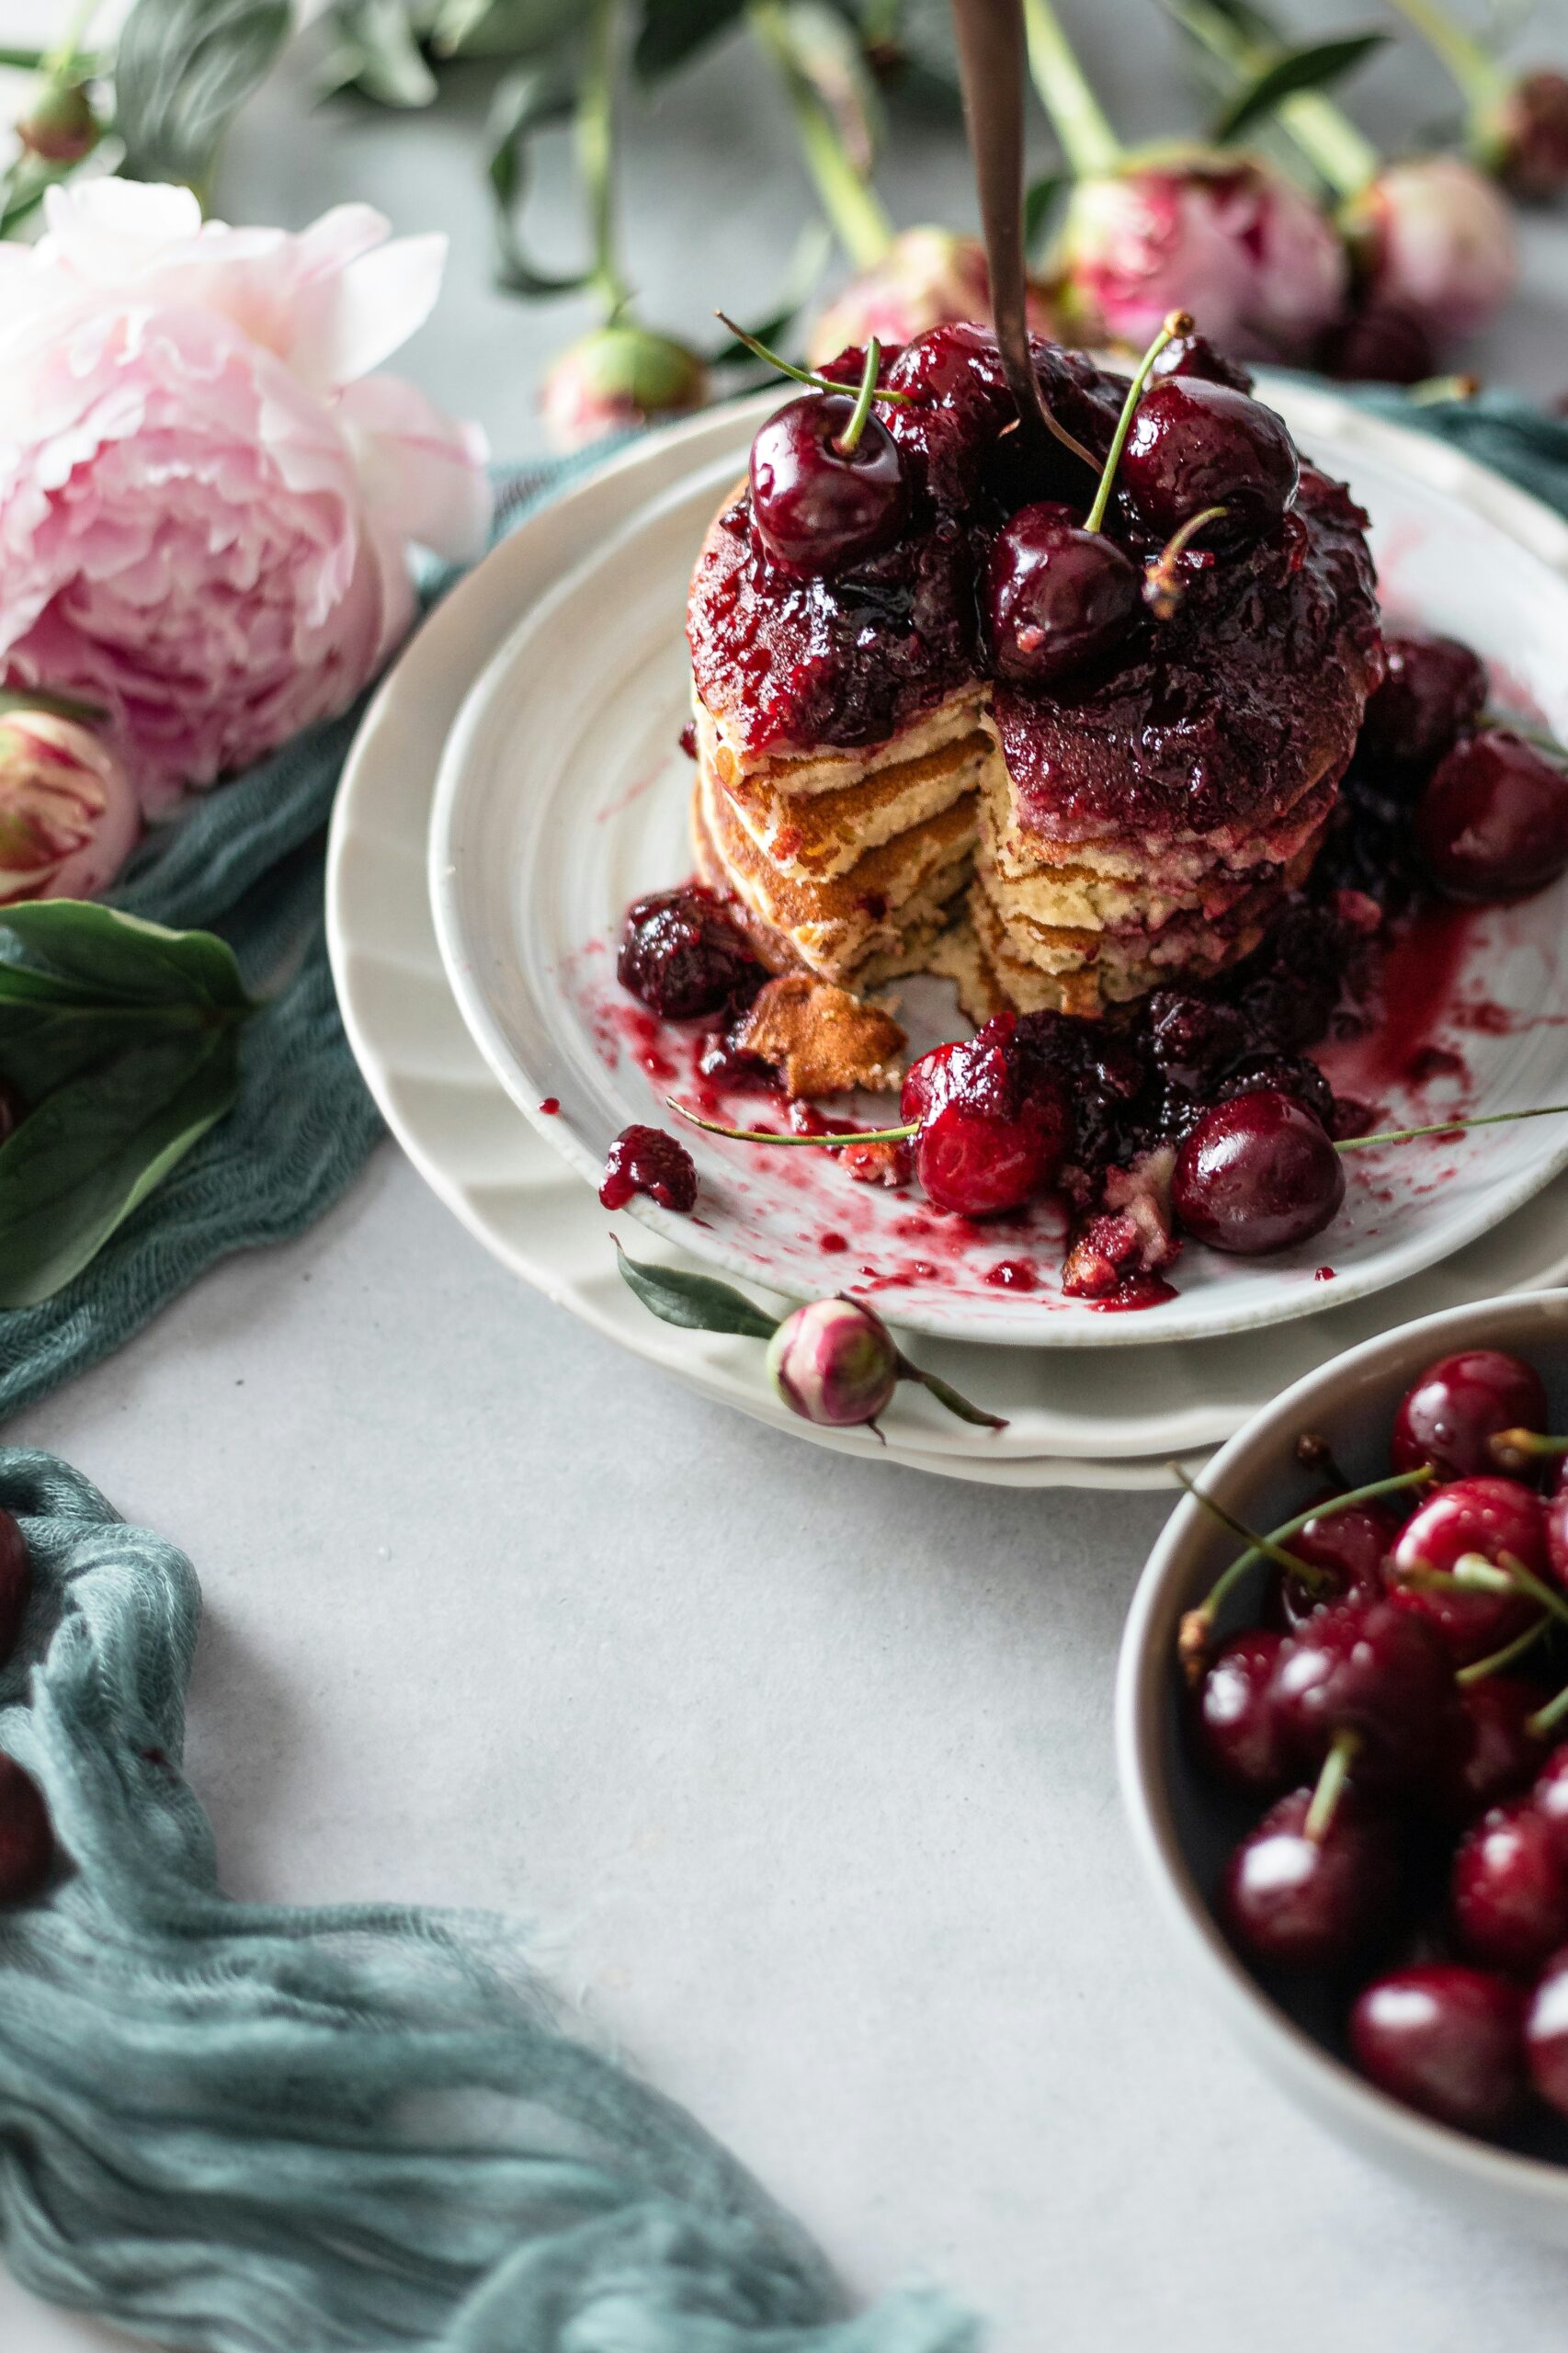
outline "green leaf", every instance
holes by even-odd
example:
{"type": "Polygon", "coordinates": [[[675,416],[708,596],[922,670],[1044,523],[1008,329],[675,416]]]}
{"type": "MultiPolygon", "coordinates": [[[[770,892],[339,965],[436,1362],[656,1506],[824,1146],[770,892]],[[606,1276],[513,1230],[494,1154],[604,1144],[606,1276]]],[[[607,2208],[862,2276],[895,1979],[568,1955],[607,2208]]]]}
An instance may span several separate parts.
{"type": "Polygon", "coordinates": [[[633,48],[633,66],[639,77],[648,83],[663,79],[687,63],[706,46],[738,22],[745,13],[746,0],[643,0],[642,19],[633,48]]]}
{"type": "Polygon", "coordinates": [[[0,1309],[18,1309],[49,1298],[79,1274],[132,1211],[233,1103],[238,1079],[238,1034],[231,1029],[161,1038],[134,1046],[103,1067],[73,1081],[26,1118],[0,1151],[0,1309]]]}
{"type": "Polygon", "coordinates": [[[858,176],[869,177],[882,128],[882,113],[875,84],[856,37],[840,15],[818,0],[792,0],[778,16],[778,31],[787,45],[793,69],[815,94],[833,124],[845,154],[858,176]]]}
{"type": "Polygon", "coordinates": [[[327,19],[330,45],[314,76],[315,94],[323,98],[350,88],[372,103],[402,110],[417,109],[432,103],[439,92],[437,80],[421,51],[419,23],[401,0],[348,0],[327,19]]]}
{"type": "Polygon", "coordinates": [[[767,1315],[736,1289],[714,1279],[677,1269],[639,1263],[630,1258],[616,1241],[619,1269],[630,1289],[653,1314],[675,1326],[768,1340],[778,1327],[778,1319],[767,1315]]]}
{"type": "Polygon", "coordinates": [[[488,179],[494,202],[497,234],[502,257],[497,280],[505,289],[539,300],[577,290],[590,282],[594,272],[550,273],[536,267],[524,250],[517,221],[527,188],[528,142],[538,129],[571,117],[576,105],[575,78],[563,59],[557,57],[541,63],[521,67],[503,78],[494,92],[486,130],[488,179]]]}
{"type": "Polygon", "coordinates": [[[506,57],[534,60],[576,40],[582,29],[582,0],[440,0],[429,40],[437,56],[506,57]]]}
{"type": "Polygon", "coordinates": [[[214,935],[201,931],[176,932],[90,902],[55,900],[24,903],[0,911],[0,1039],[7,1003],[68,1005],[89,1009],[133,1006],[208,1008],[238,1015],[253,1009],[231,948],[214,935]]]}
{"type": "Polygon", "coordinates": [[[116,129],[126,149],[120,168],[128,178],[180,181],[199,188],[210,176],[222,138],[233,117],[271,69],[288,39],[292,15],[290,0],[137,0],[120,33],[115,68],[116,129]]]}
{"type": "Polygon", "coordinates": [[[108,1006],[14,1002],[0,1005],[0,1076],[29,1104],[36,1105],[90,1068],[98,1066],[124,1049],[159,1036],[210,1035],[231,1020],[204,1007],[108,1006]]]}
{"type": "Polygon", "coordinates": [[[1305,91],[1324,88],[1345,76],[1388,39],[1382,31],[1371,30],[1287,51],[1274,59],[1238,88],[1214,126],[1215,141],[1228,142],[1256,123],[1269,117],[1286,98],[1305,91]]]}
{"type": "Polygon", "coordinates": [[[1040,255],[1060,199],[1072,185],[1071,174],[1057,171],[1037,178],[1028,188],[1024,201],[1024,239],[1026,255],[1033,261],[1040,255]]]}

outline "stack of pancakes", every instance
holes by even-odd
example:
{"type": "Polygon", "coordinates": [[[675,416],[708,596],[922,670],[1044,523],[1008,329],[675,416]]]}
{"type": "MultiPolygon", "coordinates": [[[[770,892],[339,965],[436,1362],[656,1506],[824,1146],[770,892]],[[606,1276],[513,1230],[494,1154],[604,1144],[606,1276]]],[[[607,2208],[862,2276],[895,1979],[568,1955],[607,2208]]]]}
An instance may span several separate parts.
{"type": "MultiPolygon", "coordinates": [[[[856,989],[937,962],[958,978],[966,1009],[976,1017],[1002,1006],[1094,1015],[1169,982],[1210,976],[1252,950],[1284,896],[1307,878],[1333,813],[1368,695],[1381,675],[1376,610],[1361,516],[1339,487],[1305,470],[1295,529],[1249,562],[1198,576],[1182,612],[1113,671],[1053,696],[974,676],[944,689],[877,744],[858,748],[771,738],[755,746],[744,700],[698,689],[693,832],[699,877],[724,898],[770,972],[803,971],[856,989]]],[[[715,567],[699,563],[693,588],[694,609],[715,567]]]]}

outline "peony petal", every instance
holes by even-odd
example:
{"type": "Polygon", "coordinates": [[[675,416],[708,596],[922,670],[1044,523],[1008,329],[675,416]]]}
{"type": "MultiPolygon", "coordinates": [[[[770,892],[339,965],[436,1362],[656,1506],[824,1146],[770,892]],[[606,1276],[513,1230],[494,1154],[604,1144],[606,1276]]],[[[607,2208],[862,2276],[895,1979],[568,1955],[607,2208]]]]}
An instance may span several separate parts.
{"type": "Polygon", "coordinates": [[[486,546],[492,514],[492,493],[484,467],[488,449],[482,431],[448,416],[414,386],[393,375],[379,374],[346,387],[335,408],[355,454],[367,506],[374,524],[450,562],[473,562],[486,546]]]}
{"type": "Polygon", "coordinates": [[[45,199],[48,262],[106,288],[119,285],[151,256],[199,236],[201,210],[195,194],[187,188],[102,177],[49,189],[45,199]]]}
{"type": "Polygon", "coordinates": [[[443,233],[405,238],[359,256],[336,273],[313,281],[301,290],[289,362],[302,381],[322,392],[352,382],[377,367],[427,319],[438,295],[448,248],[443,233]]]}

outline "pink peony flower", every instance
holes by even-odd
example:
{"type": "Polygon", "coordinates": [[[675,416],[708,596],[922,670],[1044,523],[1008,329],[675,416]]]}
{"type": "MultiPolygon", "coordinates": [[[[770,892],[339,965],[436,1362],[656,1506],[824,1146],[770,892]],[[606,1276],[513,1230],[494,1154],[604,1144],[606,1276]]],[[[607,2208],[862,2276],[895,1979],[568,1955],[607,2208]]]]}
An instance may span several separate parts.
{"type": "Polygon", "coordinates": [[[1139,348],[1147,344],[1173,308],[1191,311],[1204,335],[1227,352],[1245,358],[1301,359],[1342,308],[1348,268],[1340,239],[1306,196],[1284,176],[1256,160],[1176,155],[1165,162],[1135,164],[1122,173],[1081,180],[1074,188],[1058,254],[1062,300],[1076,330],[1089,336],[1110,336],[1139,348]]]}
{"type": "Polygon", "coordinates": [[[637,428],[662,415],[684,413],[701,406],[708,396],[707,373],[698,355],[674,339],[631,324],[598,328],[559,354],[544,378],[539,401],[553,444],[564,451],[575,450],[614,433],[637,428]]]}
{"type": "Polygon", "coordinates": [[[1518,264],[1514,222],[1505,199],[1477,168],[1455,155],[1431,155],[1389,165],[1345,210],[1343,220],[1362,275],[1368,301],[1402,307],[1437,337],[1467,333],[1483,323],[1506,301],[1517,279],[1518,264]]]}
{"type": "MultiPolygon", "coordinates": [[[[896,234],[882,259],[850,280],[812,326],[808,363],[819,368],[848,347],[863,348],[874,335],[884,347],[902,346],[935,326],[951,322],[983,321],[990,319],[989,277],[983,246],[977,239],[936,227],[917,227],[896,234]]],[[[1045,289],[1032,288],[1028,301],[1029,324],[1034,331],[1051,337],[1056,324],[1045,289]]]]}
{"type": "Polygon", "coordinates": [[[41,711],[17,710],[0,716],[0,904],[50,897],[87,898],[97,894],[114,879],[140,835],[142,825],[137,799],[123,764],[102,738],[86,726],[41,711]]]}
{"type": "Polygon", "coordinates": [[[431,311],[444,263],[442,237],[385,241],[389,223],[367,206],[338,207],[301,234],[204,222],[190,191],[105,179],[49,194],[46,235],[33,248],[0,244],[0,672],[11,686],[48,685],[107,706],[143,806],[151,812],[271,750],[304,725],[346,708],[409,625],[415,608],[406,558],[411,542],[457,560],[480,551],[490,510],[482,438],[398,379],[370,373],[431,311]]]}

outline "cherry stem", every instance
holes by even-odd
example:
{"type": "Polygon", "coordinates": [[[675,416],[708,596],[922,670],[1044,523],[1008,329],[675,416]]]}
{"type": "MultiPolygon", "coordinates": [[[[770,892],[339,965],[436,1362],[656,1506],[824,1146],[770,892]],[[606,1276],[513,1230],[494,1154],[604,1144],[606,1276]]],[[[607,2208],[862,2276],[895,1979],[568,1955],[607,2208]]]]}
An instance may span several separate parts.
{"type": "Polygon", "coordinates": [[[1494,1563],[1479,1553],[1462,1556],[1453,1572],[1439,1571],[1425,1562],[1392,1571],[1397,1582],[1419,1590],[1444,1593],[1487,1591],[1495,1593],[1520,1592],[1528,1596],[1551,1616],[1568,1623],[1568,1599],[1540,1580],[1512,1554],[1504,1551],[1494,1563]]]}
{"type": "Polygon", "coordinates": [[[1542,1737],[1555,1726],[1568,1711],[1568,1686],[1525,1720],[1524,1730],[1534,1737],[1542,1737]]]}
{"type": "Polygon", "coordinates": [[[851,458],[857,449],[871,409],[881,357],[881,346],[873,334],[867,346],[860,385],[852,415],[843,435],[834,445],[839,455],[851,458]]]}
{"type": "Polygon", "coordinates": [[[1334,1149],[1345,1153],[1437,1135],[1459,1134],[1471,1129],[1568,1113],[1568,1103],[1444,1121],[1337,1141],[1334,1149]]]}
{"type": "Polygon", "coordinates": [[[1323,1764],[1303,1825],[1304,1836],[1316,1846],[1326,1838],[1348,1779],[1353,1762],[1360,1745],[1359,1734],[1347,1727],[1335,1733],[1323,1764]]]}
{"type": "Polygon", "coordinates": [[[1407,389],[1405,397],[1411,404],[1420,405],[1437,405],[1455,402],[1462,403],[1474,399],[1481,390],[1481,379],[1472,373],[1450,373],[1423,380],[1407,389]]]}
{"type": "MultiPolygon", "coordinates": [[[[1326,1573],[1287,1552],[1277,1536],[1259,1536],[1196,1483],[1179,1465],[1172,1465],[1173,1473],[1187,1494],[1250,1548],[1241,1558],[1244,1563],[1261,1554],[1302,1581],[1312,1591],[1321,1592],[1333,1586],[1326,1573]]],[[[1214,1591],[1218,1592],[1234,1574],[1237,1563],[1233,1563],[1214,1591]]],[[[1215,1597],[1212,1592],[1203,1608],[1208,1610],[1215,1597]]]]}
{"type": "Polygon", "coordinates": [[[1230,510],[1221,503],[1205,508],[1184,522],[1159,554],[1145,569],[1143,597],[1157,618],[1163,620],[1172,618],[1184,592],[1185,583],[1178,574],[1176,566],[1195,535],[1211,522],[1224,517],[1230,510]]]}
{"type": "MultiPolygon", "coordinates": [[[[1264,1543],[1248,1537],[1249,1548],[1226,1568],[1200,1607],[1200,1613],[1210,1621],[1241,1575],[1261,1557],[1268,1557],[1267,1547],[1285,1545],[1313,1520],[1334,1516],[1348,1507],[1430,1483],[1437,1475],[1429,1465],[1349,1489],[1344,1493],[1312,1506],[1275,1529],[1264,1543]]],[[[1291,1559],[1291,1571],[1315,1594],[1333,1591],[1334,1581],[1330,1574],[1314,1565],[1291,1559]]],[[[1191,1489],[1205,1504],[1210,1500],[1199,1490],[1191,1489]]]]}
{"type": "Polygon", "coordinates": [[[1134,414],[1144,391],[1155,360],[1172,340],[1192,331],[1194,322],[1189,313],[1172,310],[1142,358],[1131,381],[1106,459],[1095,498],[1083,529],[1094,534],[1101,529],[1113,486],[1114,479],[1134,414]]]}
{"type": "Polygon", "coordinates": [[[1543,1611],[1530,1627],[1498,1650],[1457,1670],[1455,1679],[1458,1684],[1467,1688],[1504,1670],[1529,1650],[1552,1622],[1550,1614],[1543,1611]]]}
{"type": "Polygon", "coordinates": [[[1494,1462],[1505,1472],[1516,1473],[1527,1468],[1532,1461],[1542,1458],[1556,1458],[1568,1454],[1568,1438],[1551,1437],[1516,1427],[1493,1434],[1488,1442],[1488,1451],[1494,1462]]]}
{"type": "MultiPolygon", "coordinates": [[[[847,385],[790,362],[743,328],[721,309],[713,313],[739,343],[765,363],[793,381],[827,393],[846,393],[847,385]]],[[[899,404],[913,404],[916,399],[914,394],[877,387],[873,371],[870,399],[899,404]]],[[[867,353],[877,347],[875,337],[867,353]]]]}
{"type": "Polygon", "coordinates": [[[910,1140],[918,1133],[918,1122],[882,1131],[858,1131],[814,1135],[745,1130],[710,1120],[689,1109],[674,1097],[665,1097],[666,1108],[704,1131],[731,1140],[778,1146],[836,1149],[860,1142],[893,1142],[910,1140]]]}

